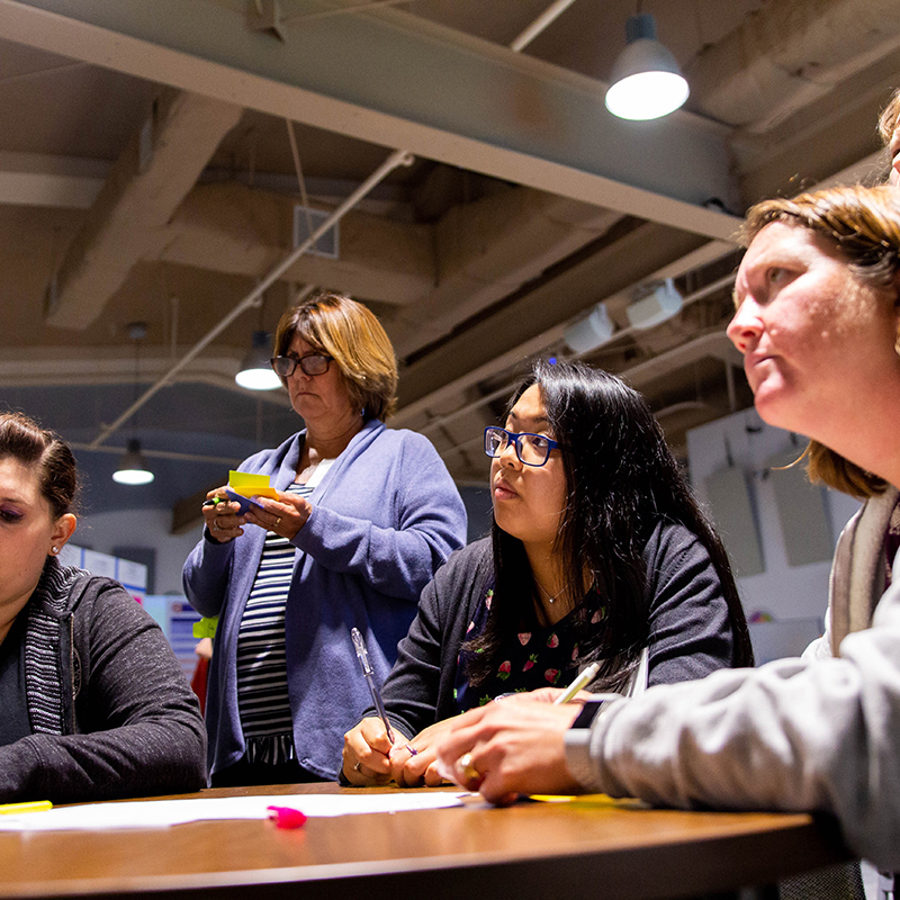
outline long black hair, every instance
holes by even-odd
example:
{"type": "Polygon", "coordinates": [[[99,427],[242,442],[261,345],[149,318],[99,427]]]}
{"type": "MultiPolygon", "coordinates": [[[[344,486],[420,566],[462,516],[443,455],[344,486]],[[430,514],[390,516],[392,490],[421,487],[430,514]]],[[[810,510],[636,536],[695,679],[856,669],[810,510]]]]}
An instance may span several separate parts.
{"type": "MultiPolygon", "coordinates": [[[[649,609],[646,595],[647,575],[642,553],[653,530],[661,521],[682,524],[696,536],[707,550],[721,583],[733,631],[733,666],[752,665],[753,657],[746,621],[723,544],[699,506],[645,399],[618,377],[583,364],[539,361],[511,398],[510,410],[529,387],[538,384],[552,434],[559,443],[566,481],[567,500],[555,544],[563,562],[567,596],[579,598],[583,595],[585,570],[594,583],[585,600],[588,607],[579,641],[579,663],[601,661],[600,684],[611,689],[625,683],[649,640],[649,609]],[[605,608],[600,625],[590,624],[592,605],[605,608]]],[[[491,671],[505,635],[538,627],[539,596],[523,543],[494,524],[492,530],[495,581],[493,598],[485,631],[466,645],[472,651],[467,676],[476,685],[491,671]],[[522,597],[534,598],[534,603],[522,604],[522,597]]]]}

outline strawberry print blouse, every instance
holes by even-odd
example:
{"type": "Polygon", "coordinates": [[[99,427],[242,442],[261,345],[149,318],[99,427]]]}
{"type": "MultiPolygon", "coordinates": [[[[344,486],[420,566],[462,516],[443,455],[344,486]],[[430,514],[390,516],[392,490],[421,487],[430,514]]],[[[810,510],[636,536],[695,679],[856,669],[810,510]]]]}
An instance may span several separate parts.
{"type": "MultiPolygon", "coordinates": [[[[589,612],[580,604],[554,625],[527,632],[516,633],[503,643],[498,665],[492,673],[476,687],[470,686],[466,674],[466,660],[472,654],[463,648],[458,659],[456,685],[456,703],[460,712],[482,705],[503,694],[528,691],[546,687],[565,687],[573,680],[584,664],[578,659],[576,626],[581,624],[589,612]]],[[[494,588],[489,587],[466,632],[466,640],[470,641],[484,631],[494,588]]],[[[599,624],[605,613],[602,607],[591,614],[593,620],[599,624]]]]}

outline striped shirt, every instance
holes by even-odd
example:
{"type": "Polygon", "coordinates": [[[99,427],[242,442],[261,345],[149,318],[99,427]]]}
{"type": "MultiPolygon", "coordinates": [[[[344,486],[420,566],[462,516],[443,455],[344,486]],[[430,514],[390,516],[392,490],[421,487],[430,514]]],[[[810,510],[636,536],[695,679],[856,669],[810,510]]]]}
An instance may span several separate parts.
{"type": "MultiPolygon", "coordinates": [[[[279,764],[294,758],[292,720],[287,681],[285,635],[285,606],[294,570],[296,549],[288,540],[272,532],[268,532],[254,583],[247,601],[239,629],[237,652],[238,706],[246,747],[246,760],[251,763],[279,764]]],[[[313,491],[312,486],[293,483],[287,492],[308,497],[313,491]]]]}

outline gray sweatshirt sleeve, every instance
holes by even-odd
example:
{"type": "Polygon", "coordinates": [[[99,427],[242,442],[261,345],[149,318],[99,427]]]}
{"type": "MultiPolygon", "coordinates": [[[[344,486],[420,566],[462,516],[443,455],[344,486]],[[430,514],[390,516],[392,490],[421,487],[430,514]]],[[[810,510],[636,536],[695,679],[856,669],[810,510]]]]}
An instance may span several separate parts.
{"type": "Polygon", "coordinates": [[[662,806],[828,812],[837,817],[850,849],[885,869],[900,871],[900,582],[895,581],[878,605],[871,628],[848,635],[841,644],[839,659],[779,660],[757,669],[721,670],[699,681],[653,687],[637,699],[612,703],[598,716],[589,732],[567,735],[567,757],[573,773],[586,788],[620,796],[634,796],[662,806]]]}

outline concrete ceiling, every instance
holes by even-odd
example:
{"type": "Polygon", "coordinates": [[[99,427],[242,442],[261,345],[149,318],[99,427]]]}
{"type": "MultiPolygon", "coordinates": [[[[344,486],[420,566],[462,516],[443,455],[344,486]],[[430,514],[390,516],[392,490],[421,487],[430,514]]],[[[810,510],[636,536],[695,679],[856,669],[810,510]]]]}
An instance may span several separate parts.
{"type": "Polygon", "coordinates": [[[191,522],[195,493],[221,481],[229,464],[290,434],[299,423],[279,392],[251,396],[232,380],[254,329],[272,329],[286,305],[315,286],[349,293],[379,314],[401,359],[401,405],[394,424],[428,434],[461,484],[485,482],[480,430],[495,420],[511,387],[535,354],[571,355],[562,334],[604,300],[618,331],[586,360],[624,375],[648,397],[676,450],[683,451],[685,430],[752,403],[735,354],[723,337],[737,252],[731,239],[746,207],[763,197],[833,180],[879,179],[887,171],[875,130],[876,115],[900,81],[900,0],[648,0],[643,5],[690,79],[692,94],[685,109],[658,122],[630,123],[611,118],[602,103],[608,74],[621,47],[632,0],[575,0],[518,52],[514,42],[549,6],[550,0],[127,0],[0,0],[0,296],[6,325],[0,332],[0,405],[34,414],[74,443],[87,478],[87,509],[172,506],[177,527],[191,522]],[[625,310],[642,288],[669,276],[686,297],[681,314],[650,330],[631,328],[625,310]],[[147,488],[120,488],[109,477],[128,437],[139,436],[159,477],[147,488]],[[324,219],[340,209],[334,253],[295,252],[295,217],[303,239],[309,232],[304,203],[324,219]],[[139,346],[129,339],[130,322],[149,325],[139,346]]]}

